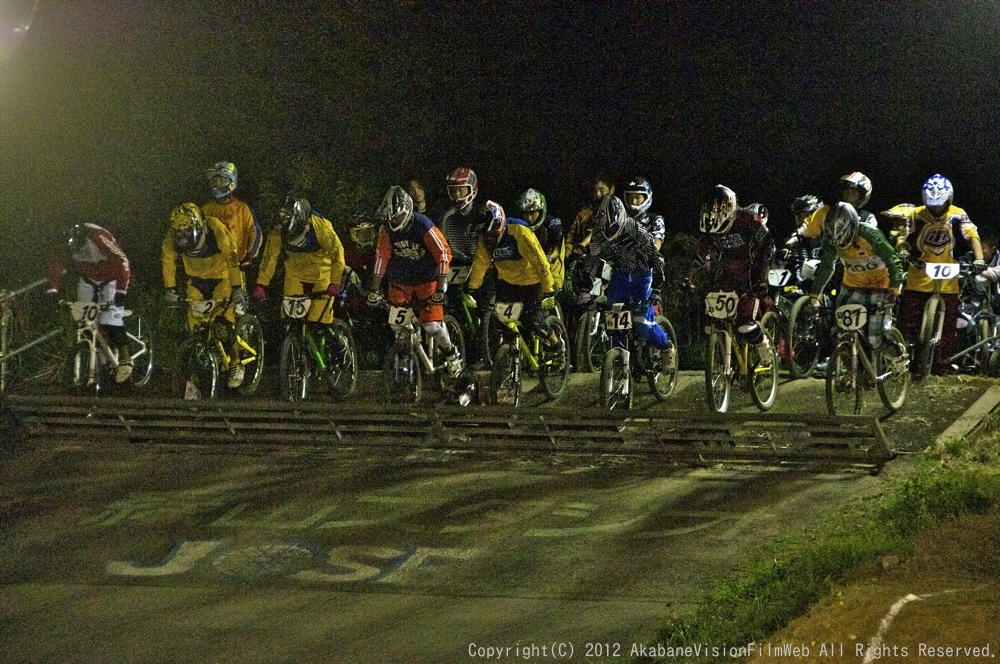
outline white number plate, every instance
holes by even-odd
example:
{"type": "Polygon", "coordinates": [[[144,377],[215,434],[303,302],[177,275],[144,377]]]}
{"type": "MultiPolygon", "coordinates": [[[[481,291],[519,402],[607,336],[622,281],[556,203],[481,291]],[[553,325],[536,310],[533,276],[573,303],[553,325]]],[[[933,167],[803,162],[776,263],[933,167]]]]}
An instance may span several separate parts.
{"type": "Polygon", "coordinates": [[[706,312],[710,317],[718,319],[727,319],[735,316],[738,300],[738,294],[734,292],[710,292],[706,298],[706,312]]]}
{"type": "Polygon", "coordinates": [[[631,311],[619,309],[604,312],[605,328],[610,331],[622,331],[632,329],[631,311]]]}
{"type": "Polygon", "coordinates": [[[206,317],[212,315],[222,302],[222,300],[189,300],[189,311],[193,314],[200,317],[206,317]]]}
{"type": "Polygon", "coordinates": [[[522,303],[518,302],[509,303],[495,302],[495,308],[496,316],[500,322],[505,323],[519,320],[523,307],[522,303]]]}
{"type": "Polygon", "coordinates": [[[306,296],[284,296],[282,303],[282,310],[285,317],[293,319],[300,319],[306,316],[311,305],[311,298],[306,296]]]}
{"type": "Polygon", "coordinates": [[[100,304],[92,302],[74,302],[70,304],[71,316],[77,321],[81,321],[87,324],[93,323],[97,320],[100,310],[100,304]]]}
{"type": "Polygon", "coordinates": [[[836,309],[835,316],[838,327],[843,330],[862,330],[867,323],[868,313],[867,306],[860,304],[847,304],[841,306],[836,309]]]}
{"type": "Polygon", "coordinates": [[[471,266],[450,266],[447,279],[449,284],[460,285],[467,282],[471,273],[471,266]]]}
{"type": "Polygon", "coordinates": [[[389,312],[388,323],[392,328],[409,326],[415,320],[415,315],[413,309],[408,307],[401,307],[391,306],[389,312]]]}
{"type": "Polygon", "coordinates": [[[958,276],[960,271],[960,265],[957,263],[925,263],[924,269],[927,276],[934,280],[944,280],[953,278],[958,276]]]}
{"type": "Polygon", "coordinates": [[[788,285],[792,278],[792,271],[785,269],[770,269],[768,275],[768,282],[770,286],[779,288],[788,285]]]}

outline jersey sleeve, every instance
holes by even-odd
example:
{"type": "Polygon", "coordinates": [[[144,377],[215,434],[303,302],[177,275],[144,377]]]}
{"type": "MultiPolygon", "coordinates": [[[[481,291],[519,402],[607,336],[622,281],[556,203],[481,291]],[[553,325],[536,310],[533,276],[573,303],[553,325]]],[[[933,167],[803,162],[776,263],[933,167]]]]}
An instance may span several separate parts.
{"type": "Polygon", "coordinates": [[[330,260],[330,283],[342,285],[343,273],[346,265],[344,247],[333,227],[331,222],[326,218],[314,216],[314,225],[317,230],[317,239],[323,252],[330,260]],[[321,220],[319,224],[315,223],[316,218],[321,220]]]}
{"type": "Polygon", "coordinates": [[[441,230],[436,226],[431,225],[423,237],[423,241],[433,259],[437,265],[437,277],[448,273],[451,256],[450,246],[441,230]]]}
{"type": "Polygon", "coordinates": [[[274,228],[268,232],[256,281],[260,285],[265,286],[269,285],[275,273],[282,248],[282,242],[280,230],[274,228]]]}
{"type": "Polygon", "coordinates": [[[384,226],[379,228],[373,271],[374,276],[381,278],[385,276],[392,253],[391,240],[388,232],[384,226]]]}
{"type": "Polygon", "coordinates": [[[112,235],[106,231],[98,232],[93,239],[100,247],[102,253],[108,262],[108,272],[116,280],[116,291],[123,294],[127,293],[131,275],[131,271],[129,261],[122,247],[112,235]]]}
{"type": "Polygon", "coordinates": [[[176,287],[177,259],[177,254],[172,237],[168,232],[161,243],[161,265],[163,284],[166,289],[172,289],[176,287]]]}
{"type": "Polygon", "coordinates": [[[538,278],[542,293],[551,293],[554,288],[554,283],[546,256],[533,232],[525,226],[509,226],[508,230],[513,233],[517,244],[518,250],[538,278]]]}
{"type": "Polygon", "coordinates": [[[477,248],[472,263],[468,285],[469,290],[475,290],[481,287],[484,278],[487,271],[492,263],[492,259],[483,242],[482,239],[477,239],[477,248]]]}

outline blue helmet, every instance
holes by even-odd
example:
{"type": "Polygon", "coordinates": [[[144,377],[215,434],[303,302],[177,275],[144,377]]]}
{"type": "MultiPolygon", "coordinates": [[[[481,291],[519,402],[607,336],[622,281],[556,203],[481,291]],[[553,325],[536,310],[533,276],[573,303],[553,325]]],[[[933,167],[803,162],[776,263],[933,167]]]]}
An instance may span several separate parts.
{"type": "Polygon", "coordinates": [[[235,190],[237,185],[237,170],[234,164],[230,162],[218,162],[211,168],[207,170],[207,177],[212,188],[213,196],[218,199],[224,198],[235,190]],[[227,181],[223,186],[216,186],[213,182],[217,176],[223,178],[227,181]]]}
{"type": "Polygon", "coordinates": [[[954,191],[952,184],[948,179],[939,174],[935,174],[928,179],[923,186],[922,195],[925,206],[929,208],[942,208],[950,205],[953,199],[954,191]]]}

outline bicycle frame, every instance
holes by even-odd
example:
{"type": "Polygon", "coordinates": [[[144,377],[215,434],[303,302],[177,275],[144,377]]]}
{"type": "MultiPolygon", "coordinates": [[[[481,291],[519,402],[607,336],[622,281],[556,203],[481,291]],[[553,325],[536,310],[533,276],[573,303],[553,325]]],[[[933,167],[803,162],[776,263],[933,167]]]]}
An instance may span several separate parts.
{"type": "MultiPolygon", "coordinates": [[[[67,302],[77,324],[76,337],[77,344],[84,343],[89,347],[86,386],[93,386],[98,380],[99,356],[106,362],[117,368],[119,358],[117,349],[112,348],[99,327],[98,320],[100,313],[107,311],[111,306],[107,303],[99,304],[95,302],[67,302]]],[[[73,376],[75,384],[81,384],[83,377],[76,374],[76,367],[73,376]]]]}
{"type": "Polygon", "coordinates": [[[424,334],[423,328],[412,308],[406,307],[390,307],[390,313],[389,324],[396,336],[397,342],[401,341],[405,343],[410,353],[416,355],[426,374],[433,375],[440,367],[435,366],[433,361],[434,353],[434,339],[424,334]]]}
{"type": "MultiPolygon", "coordinates": [[[[541,353],[541,338],[536,334],[531,335],[531,345],[526,341],[521,332],[521,328],[522,322],[518,319],[513,319],[509,318],[514,304],[509,304],[506,308],[506,312],[499,312],[500,307],[497,308],[498,317],[506,318],[506,320],[501,320],[506,330],[514,334],[512,340],[518,350],[520,356],[526,360],[533,371],[537,371],[540,366],[539,358],[541,353]]],[[[558,309],[555,314],[559,318],[558,309]]],[[[520,311],[517,312],[519,317],[520,311]]]]}
{"type": "MultiPolygon", "coordinates": [[[[230,366],[233,360],[230,351],[215,332],[215,324],[218,318],[223,314],[230,304],[230,300],[225,300],[188,300],[189,305],[194,302],[211,303],[210,309],[203,312],[195,312],[194,308],[189,309],[194,313],[196,319],[190,331],[192,335],[202,335],[205,342],[209,345],[222,361],[222,369],[230,366]]],[[[233,332],[236,342],[244,353],[238,362],[244,366],[258,360],[257,351],[242,338],[234,328],[233,332]]]]}

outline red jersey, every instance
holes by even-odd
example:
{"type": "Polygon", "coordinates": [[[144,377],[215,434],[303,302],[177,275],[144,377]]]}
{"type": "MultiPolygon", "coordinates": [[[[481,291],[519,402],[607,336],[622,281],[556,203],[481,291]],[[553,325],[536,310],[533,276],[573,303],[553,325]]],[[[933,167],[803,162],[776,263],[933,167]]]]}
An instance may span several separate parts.
{"type": "Polygon", "coordinates": [[[729,230],[724,233],[703,235],[699,247],[701,256],[711,256],[714,289],[733,290],[742,293],[747,292],[763,280],[764,269],[769,263],[775,249],[774,241],[767,227],[758,215],[742,208],[737,210],[735,218],[729,230]]]}
{"type": "Polygon", "coordinates": [[[73,267],[78,276],[89,281],[101,283],[116,282],[116,292],[126,294],[131,274],[128,258],[116,238],[107,230],[94,224],[88,223],[84,225],[86,232],[86,240],[72,255],[68,250],[64,250],[54,257],[50,264],[48,278],[50,290],[57,288],[60,275],[71,260],[73,267]]]}

